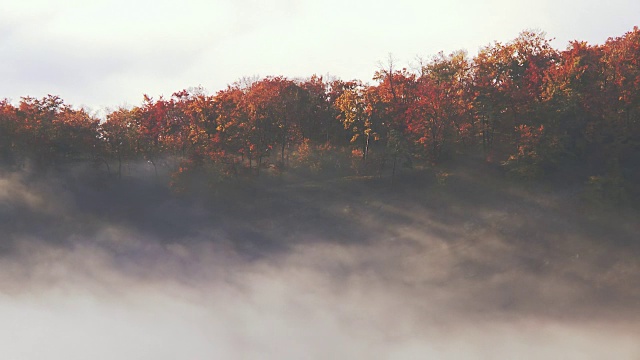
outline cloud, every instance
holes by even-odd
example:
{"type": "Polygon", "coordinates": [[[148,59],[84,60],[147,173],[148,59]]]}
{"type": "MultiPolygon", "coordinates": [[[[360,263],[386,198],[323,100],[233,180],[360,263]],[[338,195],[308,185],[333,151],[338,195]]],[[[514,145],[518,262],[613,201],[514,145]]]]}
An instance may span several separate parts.
{"type": "Polygon", "coordinates": [[[424,356],[445,359],[507,358],[535,359],[560,357],[564,359],[633,358],[640,353],[637,343],[638,328],[633,322],[607,321],[596,317],[590,320],[558,319],[521,315],[476,314],[473,308],[458,309],[447,304],[461,294],[455,283],[443,289],[430,285],[421,287],[384,278],[385,269],[359,269],[343,276],[326,270],[326,263],[339,262],[347,268],[359,260],[367,261],[381,249],[370,249],[361,255],[356,248],[344,255],[345,246],[304,246],[274,262],[247,263],[229,254],[211,249],[191,266],[199,270],[190,280],[174,281],[186,267],[176,266],[182,256],[154,250],[155,246],[146,243],[144,252],[156,252],[156,258],[138,258],[136,267],[152,273],[165,268],[150,279],[137,278],[130,266],[118,268],[119,261],[102,250],[79,245],[73,252],[52,252],[40,246],[39,252],[48,252],[47,257],[28,264],[44,271],[32,273],[32,278],[43,278],[54,284],[44,291],[39,287],[17,296],[0,296],[0,314],[6,320],[0,330],[0,335],[9,340],[2,351],[7,357],[38,360],[45,353],[50,359],[107,359],[131,356],[139,359],[210,358],[324,359],[329,358],[413,359],[424,356]]]}

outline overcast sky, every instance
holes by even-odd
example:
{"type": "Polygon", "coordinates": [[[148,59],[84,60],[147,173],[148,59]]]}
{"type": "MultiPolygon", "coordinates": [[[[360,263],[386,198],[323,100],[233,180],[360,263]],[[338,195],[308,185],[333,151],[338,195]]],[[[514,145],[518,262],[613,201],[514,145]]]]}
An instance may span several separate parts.
{"type": "Polygon", "coordinates": [[[380,61],[385,62],[390,52],[398,64],[409,67],[418,55],[427,58],[440,51],[467,50],[473,57],[479,48],[495,41],[508,42],[525,29],[540,29],[554,39],[553,46],[562,49],[573,39],[602,44],[609,36],[619,36],[632,29],[640,17],[640,0],[538,0],[468,0],[446,1],[412,0],[269,0],[194,0],[190,1],[84,0],[8,0],[1,5],[0,18],[0,98],[9,98],[15,103],[23,96],[41,97],[50,94],[60,95],[69,105],[85,106],[95,110],[140,104],[143,94],[170,96],[174,91],[201,85],[212,94],[244,76],[284,75],[291,78],[330,74],[346,80],[356,78],[369,82],[380,61]]]}

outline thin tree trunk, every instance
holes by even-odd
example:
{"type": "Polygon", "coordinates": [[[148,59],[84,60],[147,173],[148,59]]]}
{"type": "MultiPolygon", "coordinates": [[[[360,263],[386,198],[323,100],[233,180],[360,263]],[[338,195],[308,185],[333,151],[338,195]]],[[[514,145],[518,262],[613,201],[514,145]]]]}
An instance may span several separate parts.
{"type": "Polygon", "coordinates": [[[118,179],[121,179],[122,167],[122,161],[121,156],[122,155],[118,154],[118,179]]]}
{"type": "Polygon", "coordinates": [[[368,134],[367,133],[365,145],[365,150],[363,155],[363,159],[365,166],[366,166],[368,155],[369,147],[370,135],[368,134]]]}
{"type": "Polygon", "coordinates": [[[157,178],[158,178],[157,166],[156,165],[154,161],[153,160],[149,160],[149,161],[153,166],[156,179],[157,178]]]}
{"type": "Polygon", "coordinates": [[[111,174],[110,170],[110,167],[108,162],[105,158],[101,157],[102,162],[104,162],[108,172],[109,178],[111,174]]]}
{"type": "Polygon", "coordinates": [[[397,158],[397,150],[394,154],[393,161],[392,171],[391,184],[393,187],[394,183],[396,170],[397,158]]]}

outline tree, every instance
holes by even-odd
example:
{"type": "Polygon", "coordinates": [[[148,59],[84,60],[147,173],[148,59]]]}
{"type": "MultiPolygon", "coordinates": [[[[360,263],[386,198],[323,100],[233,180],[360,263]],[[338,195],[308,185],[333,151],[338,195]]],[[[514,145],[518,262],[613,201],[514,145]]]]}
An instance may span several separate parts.
{"type": "Polygon", "coordinates": [[[52,123],[52,129],[51,142],[57,158],[68,160],[78,160],[95,159],[98,154],[97,152],[99,144],[98,133],[99,120],[91,116],[84,109],[76,110],[69,107],[64,107],[55,117],[52,123]]]}
{"type": "Polygon", "coordinates": [[[210,138],[211,154],[215,154],[221,159],[227,158],[236,177],[238,172],[236,157],[240,157],[241,164],[247,158],[250,172],[252,171],[255,150],[253,142],[252,129],[250,125],[248,110],[245,104],[245,90],[237,86],[230,86],[225,90],[219,91],[214,99],[217,126],[215,136],[210,138]]]}
{"type": "Polygon", "coordinates": [[[142,107],[133,108],[136,114],[135,117],[140,132],[140,136],[136,145],[138,152],[143,155],[145,159],[153,165],[155,175],[158,176],[157,163],[158,158],[163,155],[165,148],[165,137],[167,133],[167,120],[168,104],[162,97],[157,101],[154,102],[152,98],[145,94],[142,107]]]}
{"type": "Polygon", "coordinates": [[[601,89],[604,83],[604,70],[602,62],[602,46],[590,46],[585,42],[574,41],[569,44],[566,50],[560,53],[559,61],[547,70],[544,79],[544,113],[546,117],[545,125],[546,141],[541,144],[544,148],[542,154],[547,166],[560,166],[569,162],[582,162],[594,152],[590,149],[589,130],[602,116],[602,110],[608,106],[607,101],[603,98],[601,89]]]}
{"type": "Polygon", "coordinates": [[[519,125],[535,126],[540,124],[545,118],[540,116],[540,105],[543,99],[544,81],[544,74],[557,61],[558,55],[543,32],[524,31],[513,41],[506,44],[496,43],[481,50],[473,62],[473,105],[480,120],[483,146],[490,159],[496,157],[500,160],[504,160],[517,151],[519,144],[519,125]]]}
{"type": "Polygon", "coordinates": [[[23,97],[19,103],[17,115],[19,124],[16,130],[20,151],[23,157],[32,161],[36,168],[43,169],[50,166],[56,162],[56,148],[54,142],[54,136],[55,128],[54,123],[57,116],[67,107],[61,98],[57,96],[49,95],[41,99],[29,97],[23,97]]]}
{"type": "Polygon", "coordinates": [[[640,163],[640,30],[637,26],[634,29],[620,37],[608,39],[603,48],[603,60],[605,72],[605,82],[603,89],[608,106],[604,110],[604,118],[597,131],[600,136],[598,141],[609,158],[608,166],[628,168],[630,172],[634,171],[640,163]]]}
{"type": "Polygon", "coordinates": [[[300,121],[300,130],[303,139],[308,139],[315,144],[326,144],[331,142],[337,136],[336,125],[339,125],[335,118],[337,114],[334,109],[331,99],[330,90],[331,84],[324,81],[324,78],[314,75],[298,84],[305,95],[304,102],[300,104],[305,108],[302,111],[303,115],[299,117],[300,121]]]}
{"type": "Polygon", "coordinates": [[[17,156],[16,152],[19,145],[17,143],[18,139],[17,128],[19,124],[18,122],[17,109],[6,99],[0,101],[0,164],[14,164],[17,156]]]}
{"type": "MultiPolygon", "coordinates": [[[[138,113],[136,110],[130,110],[121,108],[107,115],[106,121],[99,125],[99,132],[106,158],[111,159],[117,159],[118,169],[117,177],[121,179],[123,161],[135,158],[137,151],[137,146],[140,140],[140,135],[139,122],[136,117],[138,113]]],[[[108,160],[104,161],[109,169],[108,160]]]]}
{"type": "Polygon", "coordinates": [[[423,65],[420,77],[416,80],[415,99],[408,107],[406,113],[407,130],[414,142],[426,151],[426,156],[435,164],[440,161],[447,147],[451,148],[458,142],[465,144],[472,142],[473,138],[470,134],[475,126],[471,112],[469,84],[470,65],[464,51],[459,51],[446,56],[442,52],[436,56],[428,63],[423,65]]]}
{"type": "Polygon", "coordinates": [[[372,141],[378,140],[378,131],[380,127],[373,114],[372,92],[370,88],[358,81],[352,81],[344,90],[340,96],[336,101],[336,106],[340,111],[339,117],[345,129],[349,130],[352,135],[350,142],[353,144],[359,144],[354,151],[361,155],[363,166],[366,168],[370,148],[372,141]]]}

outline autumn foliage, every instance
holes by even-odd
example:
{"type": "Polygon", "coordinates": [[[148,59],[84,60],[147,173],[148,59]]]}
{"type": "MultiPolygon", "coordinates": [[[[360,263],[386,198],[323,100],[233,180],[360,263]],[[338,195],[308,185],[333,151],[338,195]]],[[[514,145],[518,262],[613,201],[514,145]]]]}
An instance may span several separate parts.
{"type": "Polygon", "coordinates": [[[16,105],[7,100],[0,101],[0,161],[6,166],[21,167],[30,162],[41,169],[71,162],[92,161],[118,177],[123,177],[124,165],[134,162],[148,163],[157,175],[159,166],[167,167],[176,188],[188,187],[190,177],[206,175],[213,182],[225,179],[254,178],[265,172],[301,171],[351,173],[395,177],[402,167],[436,166],[451,159],[465,157],[500,166],[517,179],[541,179],[571,170],[574,180],[591,183],[597,179],[616,184],[625,194],[636,196],[640,179],[640,30],[636,28],[599,46],[573,41],[562,51],[555,50],[543,33],[526,31],[508,43],[496,42],[481,49],[472,59],[463,51],[436,55],[413,70],[396,69],[392,63],[373,74],[374,85],[357,80],[345,81],[314,76],[306,79],[288,79],[281,76],[238,82],[210,96],[202,89],[180,90],[167,99],[145,96],[140,106],[112,111],[101,121],[82,110],[76,110],[54,95],[39,99],[25,97],[16,105]]]}

